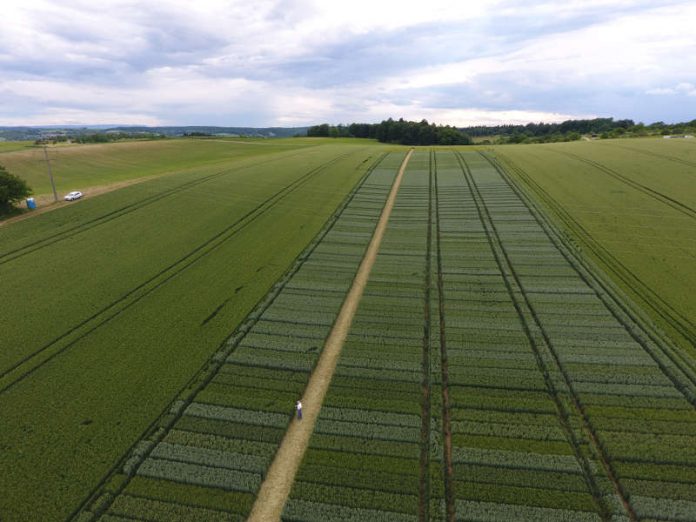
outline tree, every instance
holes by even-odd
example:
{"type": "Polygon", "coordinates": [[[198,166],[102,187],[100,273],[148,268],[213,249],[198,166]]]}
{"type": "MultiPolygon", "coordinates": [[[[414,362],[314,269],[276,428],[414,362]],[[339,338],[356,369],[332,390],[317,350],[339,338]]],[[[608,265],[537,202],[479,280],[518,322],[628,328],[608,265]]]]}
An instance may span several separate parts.
{"type": "Polygon", "coordinates": [[[329,137],[329,125],[325,123],[324,124],[313,126],[309,128],[307,132],[307,136],[312,137],[329,137]]]}
{"type": "Polygon", "coordinates": [[[0,214],[9,213],[13,208],[15,204],[33,193],[24,180],[10,173],[0,164],[0,214]]]}

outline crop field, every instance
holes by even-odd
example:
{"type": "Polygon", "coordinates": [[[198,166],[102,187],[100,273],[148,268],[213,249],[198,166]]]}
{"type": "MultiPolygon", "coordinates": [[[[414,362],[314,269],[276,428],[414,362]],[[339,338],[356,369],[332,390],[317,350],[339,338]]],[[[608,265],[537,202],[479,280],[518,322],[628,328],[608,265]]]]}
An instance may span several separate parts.
{"type": "Polygon", "coordinates": [[[583,254],[593,259],[667,332],[687,351],[696,357],[696,301],[693,297],[693,290],[696,286],[696,271],[693,267],[696,259],[696,144],[689,140],[640,139],[546,145],[535,147],[499,147],[494,150],[498,158],[533,196],[540,201],[576,244],[583,254]]]}
{"type": "MultiPolygon", "coordinates": [[[[671,265],[689,282],[694,270],[673,257],[692,255],[689,170],[696,146],[651,140],[487,148],[419,148],[409,157],[406,149],[326,141],[241,159],[214,173],[208,168],[159,178],[0,229],[0,288],[22,299],[1,303],[0,317],[12,326],[0,340],[0,446],[3,450],[0,519],[99,521],[242,521],[253,515],[257,495],[291,439],[295,419],[293,407],[316,377],[330,382],[319,409],[309,442],[298,450],[299,469],[288,470],[289,494],[278,516],[286,522],[381,521],[696,521],[696,359],[688,337],[643,302],[649,298],[596,252],[624,255],[608,238],[625,230],[636,248],[665,259],[652,262],[653,273],[671,265]],[[387,209],[391,212],[335,368],[324,374],[324,347],[336,327],[387,209]],[[652,217],[656,244],[628,226],[641,210],[652,217]],[[686,242],[680,255],[654,251],[681,238],[686,242]],[[657,180],[654,165],[667,166],[657,180]]],[[[650,282],[650,263],[629,265],[656,294],[687,319],[695,299],[677,286],[650,282]]]]}
{"type": "Polygon", "coordinates": [[[33,142],[25,141],[8,141],[4,142],[0,141],[0,154],[8,152],[18,151],[21,150],[28,149],[33,146],[33,142]]]}
{"type": "Polygon", "coordinates": [[[215,173],[204,171],[163,177],[0,228],[0,292],[5,297],[0,304],[0,398],[2,465],[0,476],[0,517],[4,520],[60,520],[69,513],[186,384],[293,262],[363,175],[381,158],[380,147],[328,144],[298,151],[272,152],[262,158],[226,165],[215,173]]]}
{"type": "MultiPolygon", "coordinates": [[[[73,190],[82,190],[88,187],[105,185],[140,178],[194,169],[199,174],[207,165],[213,173],[222,165],[248,158],[262,157],[270,153],[302,149],[317,144],[309,139],[278,140],[238,139],[234,140],[222,139],[178,139],[151,141],[130,141],[108,144],[65,145],[49,146],[47,150],[57,190],[62,195],[73,190]]],[[[52,193],[42,147],[28,145],[24,142],[7,142],[0,144],[0,163],[12,173],[25,179],[36,195],[52,193]]]]}

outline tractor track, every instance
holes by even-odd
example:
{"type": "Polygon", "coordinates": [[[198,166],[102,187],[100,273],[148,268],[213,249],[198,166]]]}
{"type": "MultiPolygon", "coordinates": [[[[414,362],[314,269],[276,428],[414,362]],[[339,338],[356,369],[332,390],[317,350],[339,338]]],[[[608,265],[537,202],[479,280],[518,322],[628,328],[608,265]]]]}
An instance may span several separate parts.
{"type": "Polygon", "coordinates": [[[301,153],[290,155],[258,162],[245,166],[222,170],[198,179],[192,180],[180,185],[129,204],[50,236],[9,251],[0,253],[0,265],[7,263],[46,247],[77,235],[146,207],[161,200],[215,179],[261,165],[283,160],[301,153]]]}
{"type": "Polygon", "coordinates": [[[221,246],[234,236],[328,167],[354,153],[352,152],[335,158],[311,170],[285,186],[231,224],[178,259],[145,281],[141,283],[62,334],[21,359],[0,374],[0,394],[2,394],[87,336],[125,311],[152,293],[221,246]],[[24,371],[27,365],[43,355],[47,355],[33,365],[24,371]]]}
{"type": "Polygon", "coordinates": [[[548,393],[556,406],[559,422],[570,444],[589,490],[595,500],[600,516],[605,520],[611,519],[611,512],[602,499],[603,495],[594,477],[590,463],[580,450],[580,443],[569,421],[572,412],[568,412],[561,397],[563,391],[559,391],[554,383],[548,366],[542,353],[542,346],[546,348],[557,370],[563,378],[563,382],[576,412],[579,416],[605,471],[631,520],[637,520],[637,516],[628,499],[628,495],[620,483],[603,446],[596,436],[595,431],[580,401],[569,376],[566,372],[551,341],[527,295],[499,234],[483,197],[463,156],[457,152],[457,157],[477,210],[478,215],[512,303],[516,311],[523,329],[533,351],[537,365],[544,379],[548,393]],[[531,316],[534,325],[544,339],[541,347],[532,331],[527,315],[531,316]]]}
{"type": "MultiPolygon", "coordinates": [[[[644,283],[625,265],[606,249],[546,191],[527,174],[524,170],[505,156],[505,162],[508,168],[515,172],[520,178],[549,208],[566,227],[581,236],[584,245],[595,256],[617,277],[641,299],[641,301],[685,339],[696,347],[696,325],[668,303],[658,294],[644,283]]],[[[500,170],[504,170],[498,162],[488,157],[500,170]]]]}
{"type": "Polygon", "coordinates": [[[696,219],[696,209],[685,204],[647,186],[637,182],[622,174],[600,163],[569,152],[553,149],[549,149],[561,155],[572,158],[587,164],[617,180],[664,204],[693,219],[696,219]]]}
{"type": "Polygon", "coordinates": [[[618,148],[632,152],[636,152],[653,157],[667,160],[682,164],[691,167],[696,167],[696,162],[692,162],[678,157],[658,153],[651,151],[631,147],[623,145],[612,144],[612,146],[618,148]]]}
{"type": "Polygon", "coordinates": [[[648,354],[664,374],[691,405],[696,409],[696,374],[692,361],[667,339],[663,338],[648,321],[639,317],[608,284],[595,274],[594,270],[573,253],[572,249],[566,246],[562,237],[531,203],[514,183],[506,172],[484,154],[481,154],[496,170],[529,211],[550,241],[587,286],[592,290],[619,324],[621,324],[634,341],[648,354]],[[673,369],[666,366],[656,355],[654,349],[650,347],[642,335],[646,336],[671,363],[681,376],[675,374],[673,369]],[[684,384],[684,380],[690,384],[691,388],[684,384]],[[636,332],[637,327],[641,333],[636,332]]]}
{"type": "Polygon", "coordinates": [[[444,281],[442,265],[441,238],[439,202],[439,193],[437,173],[437,155],[433,152],[433,167],[434,181],[433,185],[435,201],[435,214],[436,232],[435,236],[438,301],[439,333],[441,377],[443,452],[443,470],[445,493],[446,516],[447,522],[456,522],[456,510],[454,486],[454,474],[452,454],[452,437],[449,392],[449,373],[446,334],[446,323],[444,289],[444,281]]]}
{"type": "MultiPolygon", "coordinates": [[[[379,155],[356,184],[316,236],[269,292],[270,298],[264,295],[244,321],[238,325],[232,333],[179,391],[174,398],[156,419],[147,426],[134,442],[111,467],[75,510],[67,516],[66,521],[76,521],[80,513],[86,510],[105,493],[103,489],[111,477],[120,470],[134,453],[139,443],[144,440],[152,440],[151,449],[140,456],[140,464],[149,456],[152,450],[180,420],[186,409],[219,372],[224,365],[226,360],[234,351],[249,332],[284,289],[335,225],[372,173],[386,157],[386,153],[379,155]],[[177,412],[170,416],[171,411],[177,412]]],[[[131,477],[127,481],[123,481],[115,491],[110,493],[106,503],[100,504],[97,516],[106,512],[115,498],[125,489],[131,477]]]]}
{"type": "Polygon", "coordinates": [[[432,184],[433,178],[432,151],[430,152],[429,173],[428,219],[426,238],[427,243],[426,248],[424,288],[423,334],[422,343],[422,359],[421,363],[422,373],[421,389],[422,389],[420,449],[419,509],[419,522],[426,522],[430,520],[430,457],[431,393],[431,366],[430,362],[431,342],[431,288],[432,284],[431,271],[432,212],[432,184]]]}

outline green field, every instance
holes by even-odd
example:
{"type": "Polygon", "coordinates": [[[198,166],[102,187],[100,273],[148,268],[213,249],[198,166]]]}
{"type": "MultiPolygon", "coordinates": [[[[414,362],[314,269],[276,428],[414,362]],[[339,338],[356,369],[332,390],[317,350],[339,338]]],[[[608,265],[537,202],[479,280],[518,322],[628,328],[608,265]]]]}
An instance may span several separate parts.
{"type": "MultiPolygon", "coordinates": [[[[688,335],[696,312],[694,259],[695,145],[658,140],[626,140],[543,145],[418,149],[409,162],[378,255],[283,514],[286,521],[521,520],[696,520],[696,358],[688,335]]],[[[150,147],[181,146],[174,159],[152,160],[141,143],[83,147],[69,160],[87,183],[103,175],[113,181],[134,171],[169,174],[0,228],[0,282],[3,329],[0,346],[0,448],[4,449],[0,479],[0,520],[244,520],[291,421],[294,401],[303,393],[363,256],[407,149],[353,141],[287,139],[244,143],[183,140],[150,143],[150,147]]]]}
{"type": "Polygon", "coordinates": [[[696,356],[696,301],[693,290],[696,282],[696,144],[685,140],[641,139],[544,145],[532,147],[520,146],[497,147],[494,153],[529,192],[543,204],[576,243],[579,249],[606,270],[623,289],[644,308],[659,325],[677,340],[685,350],[696,356]]]}
{"type": "MultiPolygon", "coordinates": [[[[192,170],[198,173],[204,168],[209,168],[211,172],[223,165],[249,158],[261,157],[271,153],[298,150],[316,145],[316,140],[308,139],[267,140],[259,139],[187,139],[183,138],[157,141],[130,141],[108,144],[66,145],[48,146],[48,153],[57,190],[60,195],[75,190],[83,190],[88,187],[105,185],[128,180],[182,171],[192,170]]],[[[47,171],[43,149],[35,146],[28,147],[21,141],[22,150],[13,150],[14,141],[0,144],[0,153],[5,148],[9,151],[0,156],[0,162],[8,171],[25,179],[36,195],[52,193],[47,171]]]]}
{"type": "Polygon", "coordinates": [[[75,506],[192,376],[285,270],[381,152],[375,147],[330,144],[310,146],[301,153],[271,149],[262,159],[243,156],[217,168],[166,176],[92,199],[0,229],[0,284],[2,296],[16,296],[0,303],[4,332],[0,341],[0,409],[2,416],[3,473],[0,479],[0,511],[4,520],[61,519],[75,506]]]}
{"type": "Polygon", "coordinates": [[[33,147],[33,142],[25,141],[6,141],[4,142],[0,141],[0,154],[4,153],[17,151],[29,149],[33,147]]]}

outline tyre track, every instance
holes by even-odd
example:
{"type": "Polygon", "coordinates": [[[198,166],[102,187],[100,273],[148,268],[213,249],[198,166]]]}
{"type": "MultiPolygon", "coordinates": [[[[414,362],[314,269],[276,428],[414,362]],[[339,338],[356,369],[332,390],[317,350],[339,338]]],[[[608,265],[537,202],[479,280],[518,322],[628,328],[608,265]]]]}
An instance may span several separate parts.
{"type": "Polygon", "coordinates": [[[432,150],[430,154],[429,177],[428,215],[428,223],[426,237],[426,250],[424,286],[424,302],[422,352],[422,358],[421,362],[422,374],[421,435],[419,494],[419,522],[426,522],[430,520],[430,459],[431,397],[431,366],[430,362],[431,342],[431,265],[432,219],[433,202],[432,197],[433,174],[432,155],[432,150]]]}
{"type": "Polygon", "coordinates": [[[621,182],[664,204],[693,219],[696,219],[696,209],[693,208],[660,192],[627,177],[612,169],[600,163],[569,152],[554,149],[550,149],[558,154],[572,158],[585,163],[621,182]]]}
{"type": "Polygon", "coordinates": [[[314,177],[335,163],[359,151],[354,151],[332,159],[315,168],[288,184],[219,232],[145,281],[138,285],[65,332],[24,357],[0,374],[0,395],[5,392],[84,338],[127,310],[221,246],[288,196],[307,183],[314,177]]]}
{"type": "Polygon", "coordinates": [[[540,212],[536,211],[526,197],[514,184],[507,173],[488,158],[485,154],[481,154],[497,171],[505,182],[515,193],[531,214],[554,246],[583,281],[596,295],[619,324],[623,326],[632,338],[652,359],[664,374],[691,405],[696,409],[696,374],[693,361],[667,340],[654,331],[654,327],[647,321],[638,317],[620,297],[578,257],[574,255],[572,249],[566,247],[561,236],[553,228],[540,212]],[[671,363],[674,369],[666,366],[660,359],[642,336],[636,332],[636,326],[640,329],[640,333],[646,336],[671,363]]]}
{"type": "Polygon", "coordinates": [[[454,486],[454,474],[452,454],[452,437],[449,394],[449,382],[448,359],[446,337],[446,323],[444,289],[444,281],[442,265],[441,238],[439,203],[439,193],[437,173],[437,156],[433,152],[434,164],[434,187],[436,232],[435,236],[438,303],[441,379],[443,450],[443,468],[445,492],[445,500],[447,521],[452,522],[456,521],[456,510],[454,486]]]}
{"type": "MultiPolygon", "coordinates": [[[[649,287],[624,264],[596,240],[583,225],[576,220],[546,191],[527,174],[522,168],[518,166],[509,158],[505,157],[505,164],[520,177],[529,187],[556,215],[569,229],[574,231],[581,236],[586,247],[599,259],[628,287],[658,316],[689,342],[696,347],[696,325],[687,317],[683,315],[669,304],[662,297],[649,287]]],[[[494,164],[500,172],[505,170],[497,161],[486,156],[488,160],[494,164]]]]}
{"type": "Polygon", "coordinates": [[[124,481],[114,492],[106,494],[103,490],[112,476],[118,472],[135,453],[140,441],[151,440],[150,450],[140,455],[141,462],[148,458],[152,450],[180,420],[186,409],[219,372],[227,359],[235,350],[244,338],[283,291],[288,283],[336,224],[348,206],[373,172],[385,158],[388,153],[383,153],[376,159],[308,246],[295,260],[290,268],[272,288],[268,295],[264,296],[247,317],[220,346],[218,350],[210,357],[174,397],[170,403],[163,411],[141,434],[122,456],[105,474],[102,479],[90,492],[79,506],[67,517],[67,521],[79,519],[79,514],[87,510],[104,495],[108,495],[107,501],[99,504],[98,515],[106,512],[115,498],[126,488],[128,481],[124,481]]]}
{"type": "Polygon", "coordinates": [[[84,232],[146,207],[163,199],[215,179],[261,165],[278,161],[282,161],[290,157],[302,154],[299,152],[294,154],[258,162],[245,166],[219,171],[201,178],[187,182],[183,184],[124,206],[102,215],[79,224],[66,230],[57,233],[49,237],[38,240],[23,246],[0,254],[0,265],[4,264],[46,247],[84,232]]]}
{"type": "Polygon", "coordinates": [[[533,351],[537,364],[546,384],[547,390],[555,405],[560,424],[570,444],[589,490],[595,500],[600,516],[605,520],[611,520],[611,512],[603,500],[603,496],[593,474],[591,465],[585,455],[580,451],[581,443],[575,434],[569,420],[571,415],[568,411],[561,397],[562,393],[557,387],[542,353],[543,347],[548,352],[558,373],[562,376],[564,387],[568,393],[576,413],[580,418],[604,470],[629,517],[633,521],[637,520],[636,514],[630,503],[626,492],[620,483],[603,446],[596,436],[595,431],[578,397],[571,380],[560,360],[524,289],[502,241],[483,197],[463,156],[458,152],[457,157],[475,204],[488,241],[512,303],[519,317],[521,325],[533,351]],[[541,335],[543,340],[541,347],[533,333],[525,309],[531,317],[535,328],[541,335]]]}
{"type": "MultiPolygon", "coordinates": [[[[610,146],[633,152],[636,152],[653,157],[667,160],[675,162],[691,167],[696,167],[696,162],[692,162],[678,157],[664,154],[657,153],[655,152],[627,146],[623,145],[613,144],[610,146]]],[[[603,145],[608,146],[605,142],[603,145]]]]}

